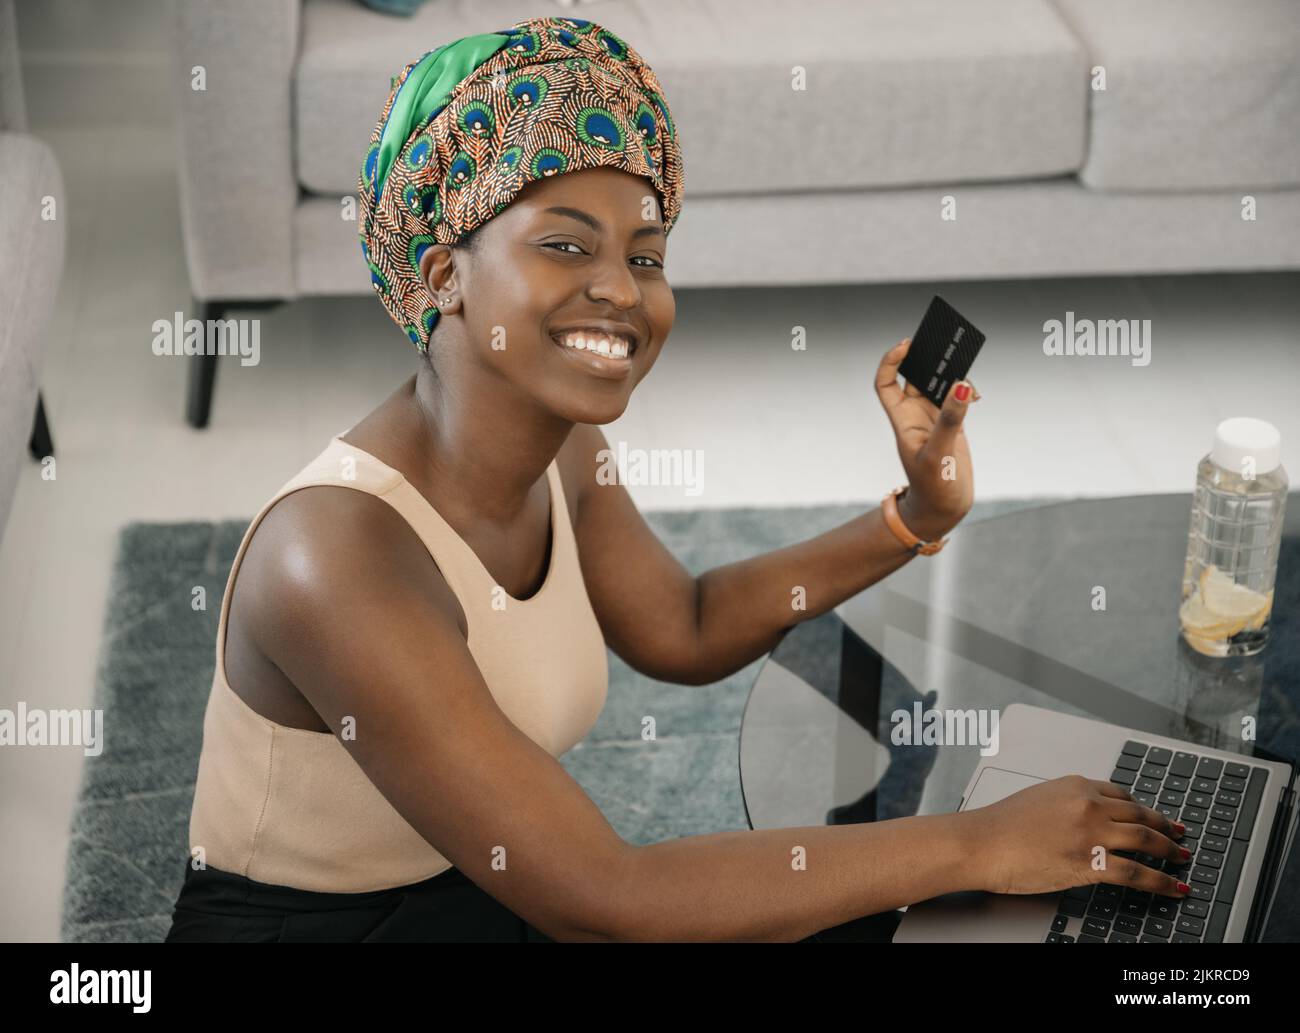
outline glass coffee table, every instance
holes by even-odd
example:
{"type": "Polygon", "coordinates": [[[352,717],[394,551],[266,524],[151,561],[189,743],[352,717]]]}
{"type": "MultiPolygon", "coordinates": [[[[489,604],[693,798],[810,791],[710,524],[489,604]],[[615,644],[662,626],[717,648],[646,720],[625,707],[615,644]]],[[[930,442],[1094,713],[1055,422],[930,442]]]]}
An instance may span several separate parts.
{"type": "MultiPolygon", "coordinates": [[[[1067,502],[1027,508],[961,526],[936,557],[920,557],[834,610],[790,629],[765,661],[750,691],[740,730],[740,776],[746,812],[752,828],[852,823],[954,811],[979,759],[979,746],[892,747],[890,715],[897,710],[999,708],[1022,702],[1266,759],[1294,762],[1300,757],[1300,496],[1288,498],[1268,647],[1255,657],[1208,658],[1189,648],[1179,636],[1178,613],[1192,496],[1153,495],[1067,502]]],[[[1300,853],[1293,849],[1263,939],[1300,941],[1300,853]]],[[[885,939],[900,911],[842,926],[818,938],[885,939]]]]}

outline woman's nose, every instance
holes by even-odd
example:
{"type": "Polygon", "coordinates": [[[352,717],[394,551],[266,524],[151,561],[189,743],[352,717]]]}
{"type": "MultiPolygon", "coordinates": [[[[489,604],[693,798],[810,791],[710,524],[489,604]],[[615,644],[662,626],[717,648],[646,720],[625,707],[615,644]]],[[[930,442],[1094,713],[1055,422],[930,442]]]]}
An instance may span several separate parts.
{"type": "Polygon", "coordinates": [[[626,259],[619,254],[596,263],[592,268],[592,277],[588,286],[588,295],[593,300],[603,300],[620,309],[629,309],[635,307],[641,300],[640,288],[626,259]]]}

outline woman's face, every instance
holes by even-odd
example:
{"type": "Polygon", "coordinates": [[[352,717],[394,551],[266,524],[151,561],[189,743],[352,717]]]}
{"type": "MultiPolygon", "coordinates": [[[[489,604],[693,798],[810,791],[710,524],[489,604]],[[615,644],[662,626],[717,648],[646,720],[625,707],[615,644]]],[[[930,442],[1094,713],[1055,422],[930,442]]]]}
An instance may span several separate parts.
{"type": "Polygon", "coordinates": [[[473,250],[432,248],[423,257],[422,272],[434,296],[457,299],[436,326],[430,350],[434,364],[441,371],[444,349],[464,348],[471,363],[501,377],[545,409],[569,421],[603,425],[623,414],[633,390],[654,364],[675,318],[675,300],[665,275],[666,245],[658,197],[647,179],[617,169],[594,168],[535,181],[523,189],[506,209],[480,227],[473,250]]]}

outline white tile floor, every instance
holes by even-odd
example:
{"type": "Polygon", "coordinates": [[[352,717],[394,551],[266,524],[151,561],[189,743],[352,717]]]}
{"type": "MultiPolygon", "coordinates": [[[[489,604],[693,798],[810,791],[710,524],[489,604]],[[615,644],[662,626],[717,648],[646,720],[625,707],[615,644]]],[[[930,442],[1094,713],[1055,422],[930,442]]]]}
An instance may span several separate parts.
{"type": "MultiPolygon", "coordinates": [[[[153,357],[150,325],[189,304],[177,209],[172,141],[167,128],[97,123],[90,129],[52,118],[34,126],[57,150],[68,184],[69,253],[42,383],[58,452],[58,480],[42,481],[35,463],[25,470],[0,548],[0,706],[80,707],[89,705],[117,531],[126,521],[245,518],[337,432],[372,408],[408,374],[416,360],[372,297],[307,300],[265,314],[260,367],[223,363],[211,428],[197,433],[183,423],[184,360],[153,357]]],[[[1218,419],[1246,413],[1272,420],[1283,432],[1285,463],[1300,472],[1299,276],[1292,274],[947,284],[938,289],[989,334],[974,377],[985,397],[968,420],[980,498],[1187,491],[1218,419]],[[1120,358],[1049,358],[1042,354],[1042,323],[1071,309],[1080,317],[1152,319],[1153,362],[1141,369],[1120,358]]],[[[892,440],[871,388],[875,364],[886,347],[913,330],[935,285],[679,292],[677,325],[664,355],[627,412],[606,434],[633,447],[704,449],[705,493],[689,500],[678,487],[636,490],[644,507],[719,506],[861,500],[870,505],[900,479],[892,440]],[[795,324],[809,328],[808,351],[792,352],[788,335],[795,324]]],[[[0,940],[56,939],[67,832],[80,770],[80,751],[10,748],[0,754],[0,940]]]]}

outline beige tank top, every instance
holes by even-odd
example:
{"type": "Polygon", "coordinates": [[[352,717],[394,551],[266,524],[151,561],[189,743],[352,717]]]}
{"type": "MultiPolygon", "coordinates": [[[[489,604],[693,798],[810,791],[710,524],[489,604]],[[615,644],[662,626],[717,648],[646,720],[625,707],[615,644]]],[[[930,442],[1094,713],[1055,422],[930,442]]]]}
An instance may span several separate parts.
{"type": "Polygon", "coordinates": [[[223,664],[229,603],[242,558],[259,522],[280,498],[305,486],[335,485],[369,492],[391,505],[418,534],[462,606],[468,622],[468,646],[497,704],[521,732],[557,757],[589,732],[605,703],[608,674],[606,647],[582,580],[576,544],[556,461],[548,466],[552,537],[549,565],[542,587],[525,601],[505,595],[505,610],[492,609],[494,580],[470,548],[401,473],[336,435],[321,454],[273,495],[253,519],[238,549],[224,592],[217,635],[215,672],[207,706],[189,832],[192,856],[199,847],[206,865],[265,883],[323,892],[363,892],[417,883],[451,867],[451,863],[415,831],[376,788],[334,734],[281,726],[256,713],[230,688],[223,664]]]}

